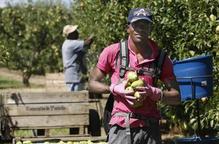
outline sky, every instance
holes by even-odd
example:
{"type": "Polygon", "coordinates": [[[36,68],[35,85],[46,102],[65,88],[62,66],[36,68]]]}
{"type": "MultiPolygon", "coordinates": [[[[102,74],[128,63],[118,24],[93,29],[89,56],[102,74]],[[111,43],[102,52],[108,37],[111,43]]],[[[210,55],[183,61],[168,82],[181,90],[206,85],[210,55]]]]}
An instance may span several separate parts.
{"type": "Polygon", "coordinates": [[[0,0],[0,7],[4,7],[5,5],[5,0],[0,0]]]}
{"type": "MultiPolygon", "coordinates": [[[[12,2],[13,1],[13,3],[24,3],[28,1],[28,0],[0,0],[0,7],[3,7],[7,5],[5,4],[9,1],[12,2]]],[[[74,0],[59,0],[67,4],[67,5],[71,5],[69,4],[74,0]]],[[[31,0],[34,1],[38,1],[36,0],[31,0]]]]}

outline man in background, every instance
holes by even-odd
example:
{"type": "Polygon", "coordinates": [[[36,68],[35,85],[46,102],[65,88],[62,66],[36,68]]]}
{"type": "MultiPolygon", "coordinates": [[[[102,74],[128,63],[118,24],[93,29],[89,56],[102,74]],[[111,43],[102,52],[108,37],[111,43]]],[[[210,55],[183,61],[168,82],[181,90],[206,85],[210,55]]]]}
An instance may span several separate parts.
{"type": "Polygon", "coordinates": [[[62,46],[62,55],[64,70],[65,82],[69,91],[76,91],[83,90],[84,88],[84,83],[81,82],[82,76],[82,74],[86,74],[87,73],[87,69],[86,66],[83,61],[84,60],[84,56],[89,48],[93,41],[93,37],[92,35],[86,39],[84,40],[79,39],[78,25],[66,25],[63,29],[63,36],[66,37],[66,38],[62,46]]]}

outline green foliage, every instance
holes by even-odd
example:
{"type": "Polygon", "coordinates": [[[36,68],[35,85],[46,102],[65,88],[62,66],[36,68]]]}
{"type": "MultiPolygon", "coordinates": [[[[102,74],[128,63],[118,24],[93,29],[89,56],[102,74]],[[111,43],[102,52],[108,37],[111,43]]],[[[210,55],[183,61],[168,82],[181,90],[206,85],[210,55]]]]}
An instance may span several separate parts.
{"type": "Polygon", "coordinates": [[[29,79],[32,74],[43,74],[47,71],[60,71],[62,67],[61,54],[60,48],[63,40],[62,33],[62,29],[65,24],[68,23],[71,17],[66,9],[60,5],[47,6],[45,5],[33,5],[29,4],[22,6],[8,7],[1,9],[0,22],[1,20],[0,27],[1,32],[0,37],[2,41],[0,42],[1,54],[2,58],[0,61],[1,64],[6,66],[12,69],[21,70],[23,73],[23,80],[28,86],[29,82],[29,79]]]}
{"type": "Polygon", "coordinates": [[[92,47],[89,52],[87,58],[88,66],[93,67],[95,64],[99,54],[105,46],[106,46],[114,42],[118,42],[119,41],[127,35],[125,30],[126,26],[126,24],[127,8],[125,4],[122,4],[117,1],[113,1],[104,5],[103,4],[100,0],[83,0],[85,1],[78,0],[77,2],[76,0],[73,9],[73,14],[75,19],[75,23],[79,25],[79,29],[82,37],[83,37],[87,36],[94,32],[95,39],[94,44],[93,42],[92,47]]]}
{"type": "MultiPolygon", "coordinates": [[[[219,3],[217,0],[199,1],[198,2],[194,0],[190,1],[184,0],[180,1],[176,0],[160,1],[154,1],[128,0],[124,1],[104,0],[92,0],[94,1],[86,0],[79,0],[75,2],[73,9],[73,14],[75,18],[75,23],[79,24],[81,33],[84,35],[89,35],[90,33],[94,33],[96,37],[94,44],[88,55],[89,66],[92,67],[96,61],[100,52],[105,46],[123,39],[127,38],[126,28],[127,24],[127,17],[129,9],[133,7],[148,7],[152,10],[154,17],[154,27],[152,35],[152,38],[156,40],[161,48],[164,48],[168,50],[171,57],[175,59],[182,59],[205,53],[210,53],[214,55],[215,60],[219,54],[217,50],[219,43],[219,36],[215,30],[217,25],[219,25],[215,20],[210,19],[210,15],[218,16],[219,3]]],[[[218,79],[218,70],[217,68],[215,78],[218,79]]],[[[218,65],[218,59],[214,63],[218,65]]]]}
{"type": "MultiPolygon", "coordinates": [[[[218,108],[219,86],[217,83],[219,80],[219,34],[215,28],[219,26],[219,22],[215,19],[219,16],[219,0],[203,0],[199,1],[195,0],[156,0],[152,1],[146,0],[75,0],[72,11],[67,10],[60,5],[26,5],[23,7],[9,7],[0,9],[0,40],[0,58],[0,65],[5,65],[11,68],[23,71],[25,77],[28,79],[32,73],[43,73],[46,71],[62,71],[62,66],[60,48],[64,39],[61,36],[61,32],[64,25],[72,22],[79,25],[81,37],[86,37],[92,33],[95,35],[95,40],[87,55],[87,63],[89,68],[94,67],[97,61],[98,56],[104,47],[122,39],[127,39],[127,31],[126,33],[128,11],[134,7],[148,7],[152,10],[154,17],[154,24],[151,38],[155,40],[161,48],[167,49],[171,58],[180,60],[205,53],[210,53],[213,57],[214,96],[203,107],[201,115],[201,124],[203,129],[214,128],[218,128],[218,108]]],[[[194,122],[196,121],[195,116],[195,112],[193,108],[193,102],[189,102],[181,105],[177,109],[167,106],[162,107],[165,111],[166,116],[174,122],[186,129],[190,130],[195,128],[194,122]]]]}
{"type": "Polygon", "coordinates": [[[155,36],[160,43],[161,41],[161,46],[170,50],[175,49],[180,49],[174,53],[175,58],[176,57],[181,59],[206,52],[210,52],[218,46],[215,34],[216,21],[213,22],[209,20],[209,15],[213,13],[216,15],[213,10],[216,10],[218,3],[217,1],[208,2],[206,1],[189,1],[161,2],[160,0],[160,4],[158,3],[156,4],[162,6],[158,9],[153,11],[155,11],[157,27],[155,27],[156,34],[155,36]]]}
{"type": "MultiPolygon", "coordinates": [[[[158,43],[159,47],[167,49],[171,58],[180,60],[194,56],[208,53],[213,56],[213,77],[215,85],[214,88],[215,93],[213,97],[209,99],[207,104],[201,104],[201,127],[203,130],[212,129],[217,129],[219,125],[216,125],[219,120],[215,117],[218,117],[218,95],[219,89],[217,82],[219,79],[219,55],[218,51],[219,43],[219,35],[216,31],[216,28],[219,24],[216,20],[216,17],[219,17],[219,0],[205,0],[200,1],[192,0],[161,0],[150,1],[140,0],[127,0],[123,1],[107,0],[76,0],[73,9],[73,14],[75,18],[75,23],[79,24],[81,33],[85,36],[94,33],[96,38],[88,54],[87,59],[89,67],[93,67],[96,63],[99,54],[105,46],[110,44],[127,38],[126,25],[127,27],[127,16],[130,8],[139,7],[149,7],[152,11],[154,16],[153,18],[154,24],[151,38],[155,40],[158,43]]],[[[177,108],[169,106],[163,106],[162,109],[167,118],[180,127],[184,131],[193,132],[193,129],[197,130],[196,120],[196,112],[194,108],[194,102],[183,103],[183,104],[177,108]]]]}
{"type": "Polygon", "coordinates": [[[198,116],[196,104],[197,101],[199,102],[199,107],[200,127],[200,131],[199,133],[202,135],[216,135],[219,127],[219,104],[218,106],[219,100],[218,93],[216,93],[215,96],[208,98],[202,98],[201,100],[183,102],[180,106],[175,107],[167,106],[161,106],[162,112],[165,116],[169,118],[171,122],[171,127],[177,126],[184,134],[191,135],[195,133],[198,133],[198,116]]]}

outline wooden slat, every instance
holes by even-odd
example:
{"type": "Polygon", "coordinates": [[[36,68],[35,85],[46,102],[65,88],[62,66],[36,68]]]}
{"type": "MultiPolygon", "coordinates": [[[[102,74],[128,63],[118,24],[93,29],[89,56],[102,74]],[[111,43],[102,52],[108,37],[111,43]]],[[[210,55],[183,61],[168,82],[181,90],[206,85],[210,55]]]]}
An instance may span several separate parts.
{"type": "Polygon", "coordinates": [[[60,102],[58,103],[67,102],[79,102],[88,101],[88,98],[89,96],[87,91],[83,91],[79,92],[42,92],[30,93],[26,92],[20,93],[8,93],[2,94],[4,98],[4,104],[13,104],[26,103],[24,104],[31,103],[53,103],[60,102]]]}
{"type": "Polygon", "coordinates": [[[45,129],[48,127],[62,127],[78,125],[89,125],[89,115],[85,114],[86,115],[66,115],[60,116],[62,115],[56,116],[29,116],[14,117],[10,117],[10,121],[11,121],[13,125],[12,126],[18,127],[21,129],[34,129],[38,127],[44,127],[45,129]]]}
{"type": "Polygon", "coordinates": [[[87,126],[73,126],[75,127],[70,127],[73,128],[78,128],[79,131],[75,131],[75,133],[73,134],[70,133],[70,128],[53,128],[45,129],[41,129],[40,130],[42,133],[40,135],[36,135],[38,134],[37,131],[39,129],[24,129],[26,130],[21,129],[17,130],[19,129],[13,129],[13,133],[14,137],[47,137],[45,138],[52,137],[57,137],[58,135],[58,137],[62,136],[60,137],[67,136],[73,136],[77,135],[77,136],[81,135],[85,135],[89,133],[86,133],[85,128],[86,130],[88,129],[87,126]],[[43,130],[44,130],[44,134],[43,131],[43,130]]]}
{"type": "Polygon", "coordinates": [[[83,126],[79,126],[79,134],[84,134],[85,132],[85,127],[83,126]]]}
{"type": "Polygon", "coordinates": [[[88,135],[87,136],[85,135],[68,135],[70,136],[66,136],[60,137],[60,136],[47,138],[43,137],[33,138],[17,138],[13,139],[15,140],[15,142],[19,141],[23,140],[21,141],[25,141],[29,140],[33,142],[46,141],[50,141],[50,140],[54,141],[57,140],[57,142],[62,141],[60,140],[65,141],[85,141],[89,140],[95,142],[95,143],[97,142],[106,141],[107,137],[106,136],[102,136],[98,137],[92,136],[92,137],[88,135]]]}
{"type": "Polygon", "coordinates": [[[89,103],[55,103],[51,103],[49,104],[29,104],[11,105],[6,105],[4,106],[6,115],[13,116],[27,116],[52,115],[63,115],[80,114],[84,114],[89,113],[88,106],[89,108],[89,103]]]}
{"type": "MultiPolygon", "coordinates": [[[[51,141],[51,143],[58,143],[60,141],[80,141],[95,140],[95,141],[97,140],[92,137],[89,136],[91,135],[86,134],[88,135],[82,134],[84,135],[76,135],[60,136],[56,136],[45,138],[47,137],[28,137],[20,138],[22,137],[14,138],[13,143],[14,144],[16,144],[16,142],[21,141],[28,141],[26,140],[30,141],[35,142],[40,142],[42,143],[47,141],[51,141]]],[[[102,140],[102,141],[106,140],[106,136],[104,140],[102,140]]]]}
{"type": "Polygon", "coordinates": [[[63,128],[67,129],[72,128],[78,128],[82,126],[86,127],[90,126],[86,124],[87,125],[64,125],[60,127],[61,126],[50,126],[44,127],[46,126],[41,126],[27,127],[15,127],[15,126],[11,128],[15,130],[13,131],[22,130],[33,130],[36,129],[34,130],[39,129],[48,129],[50,131],[54,129],[58,129],[61,128],[59,129],[63,128]]]}

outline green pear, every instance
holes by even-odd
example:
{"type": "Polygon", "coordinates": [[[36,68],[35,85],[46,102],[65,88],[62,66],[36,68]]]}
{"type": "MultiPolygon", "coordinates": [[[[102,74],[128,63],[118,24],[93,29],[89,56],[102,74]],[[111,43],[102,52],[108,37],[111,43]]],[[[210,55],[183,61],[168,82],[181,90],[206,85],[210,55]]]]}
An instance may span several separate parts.
{"type": "Polygon", "coordinates": [[[125,90],[130,92],[134,92],[134,89],[130,86],[128,86],[125,90]]]}
{"type": "Polygon", "coordinates": [[[134,97],[136,97],[136,100],[134,100],[134,103],[132,107],[134,108],[138,108],[142,107],[143,103],[143,101],[140,101],[141,96],[139,92],[137,90],[134,94],[134,97]]]}
{"type": "Polygon", "coordinates": [[[137,73],[132,71],[129,71],[127,75],[127,78],[129,82],[132,82],[137,80],[138,78],[137,73]]]}
{"type": "Polygon", "coordinates": [[[134,94],[134,98],[135,96],[138,100],[140,97],[140,95],[138,91],[137,90],[134,94]]]}
{"type": "Polygon", "coordinates": [[[32,142],[28,140],[29,141],[24,141],[23,144],[32,144],[32,142]]]}
{"type": "Polygon", "coordinates": [[[144,86],[144,81],[141,79],[139,79],[135,81],[131,84],[131,87],[135,89],[137,87],[138,87],[144,86]]]}
{"type": "Polygon", "coordinates": [[[65,142],[61,141],[59,141],[58,144],[67,144],[65,142]]]}

